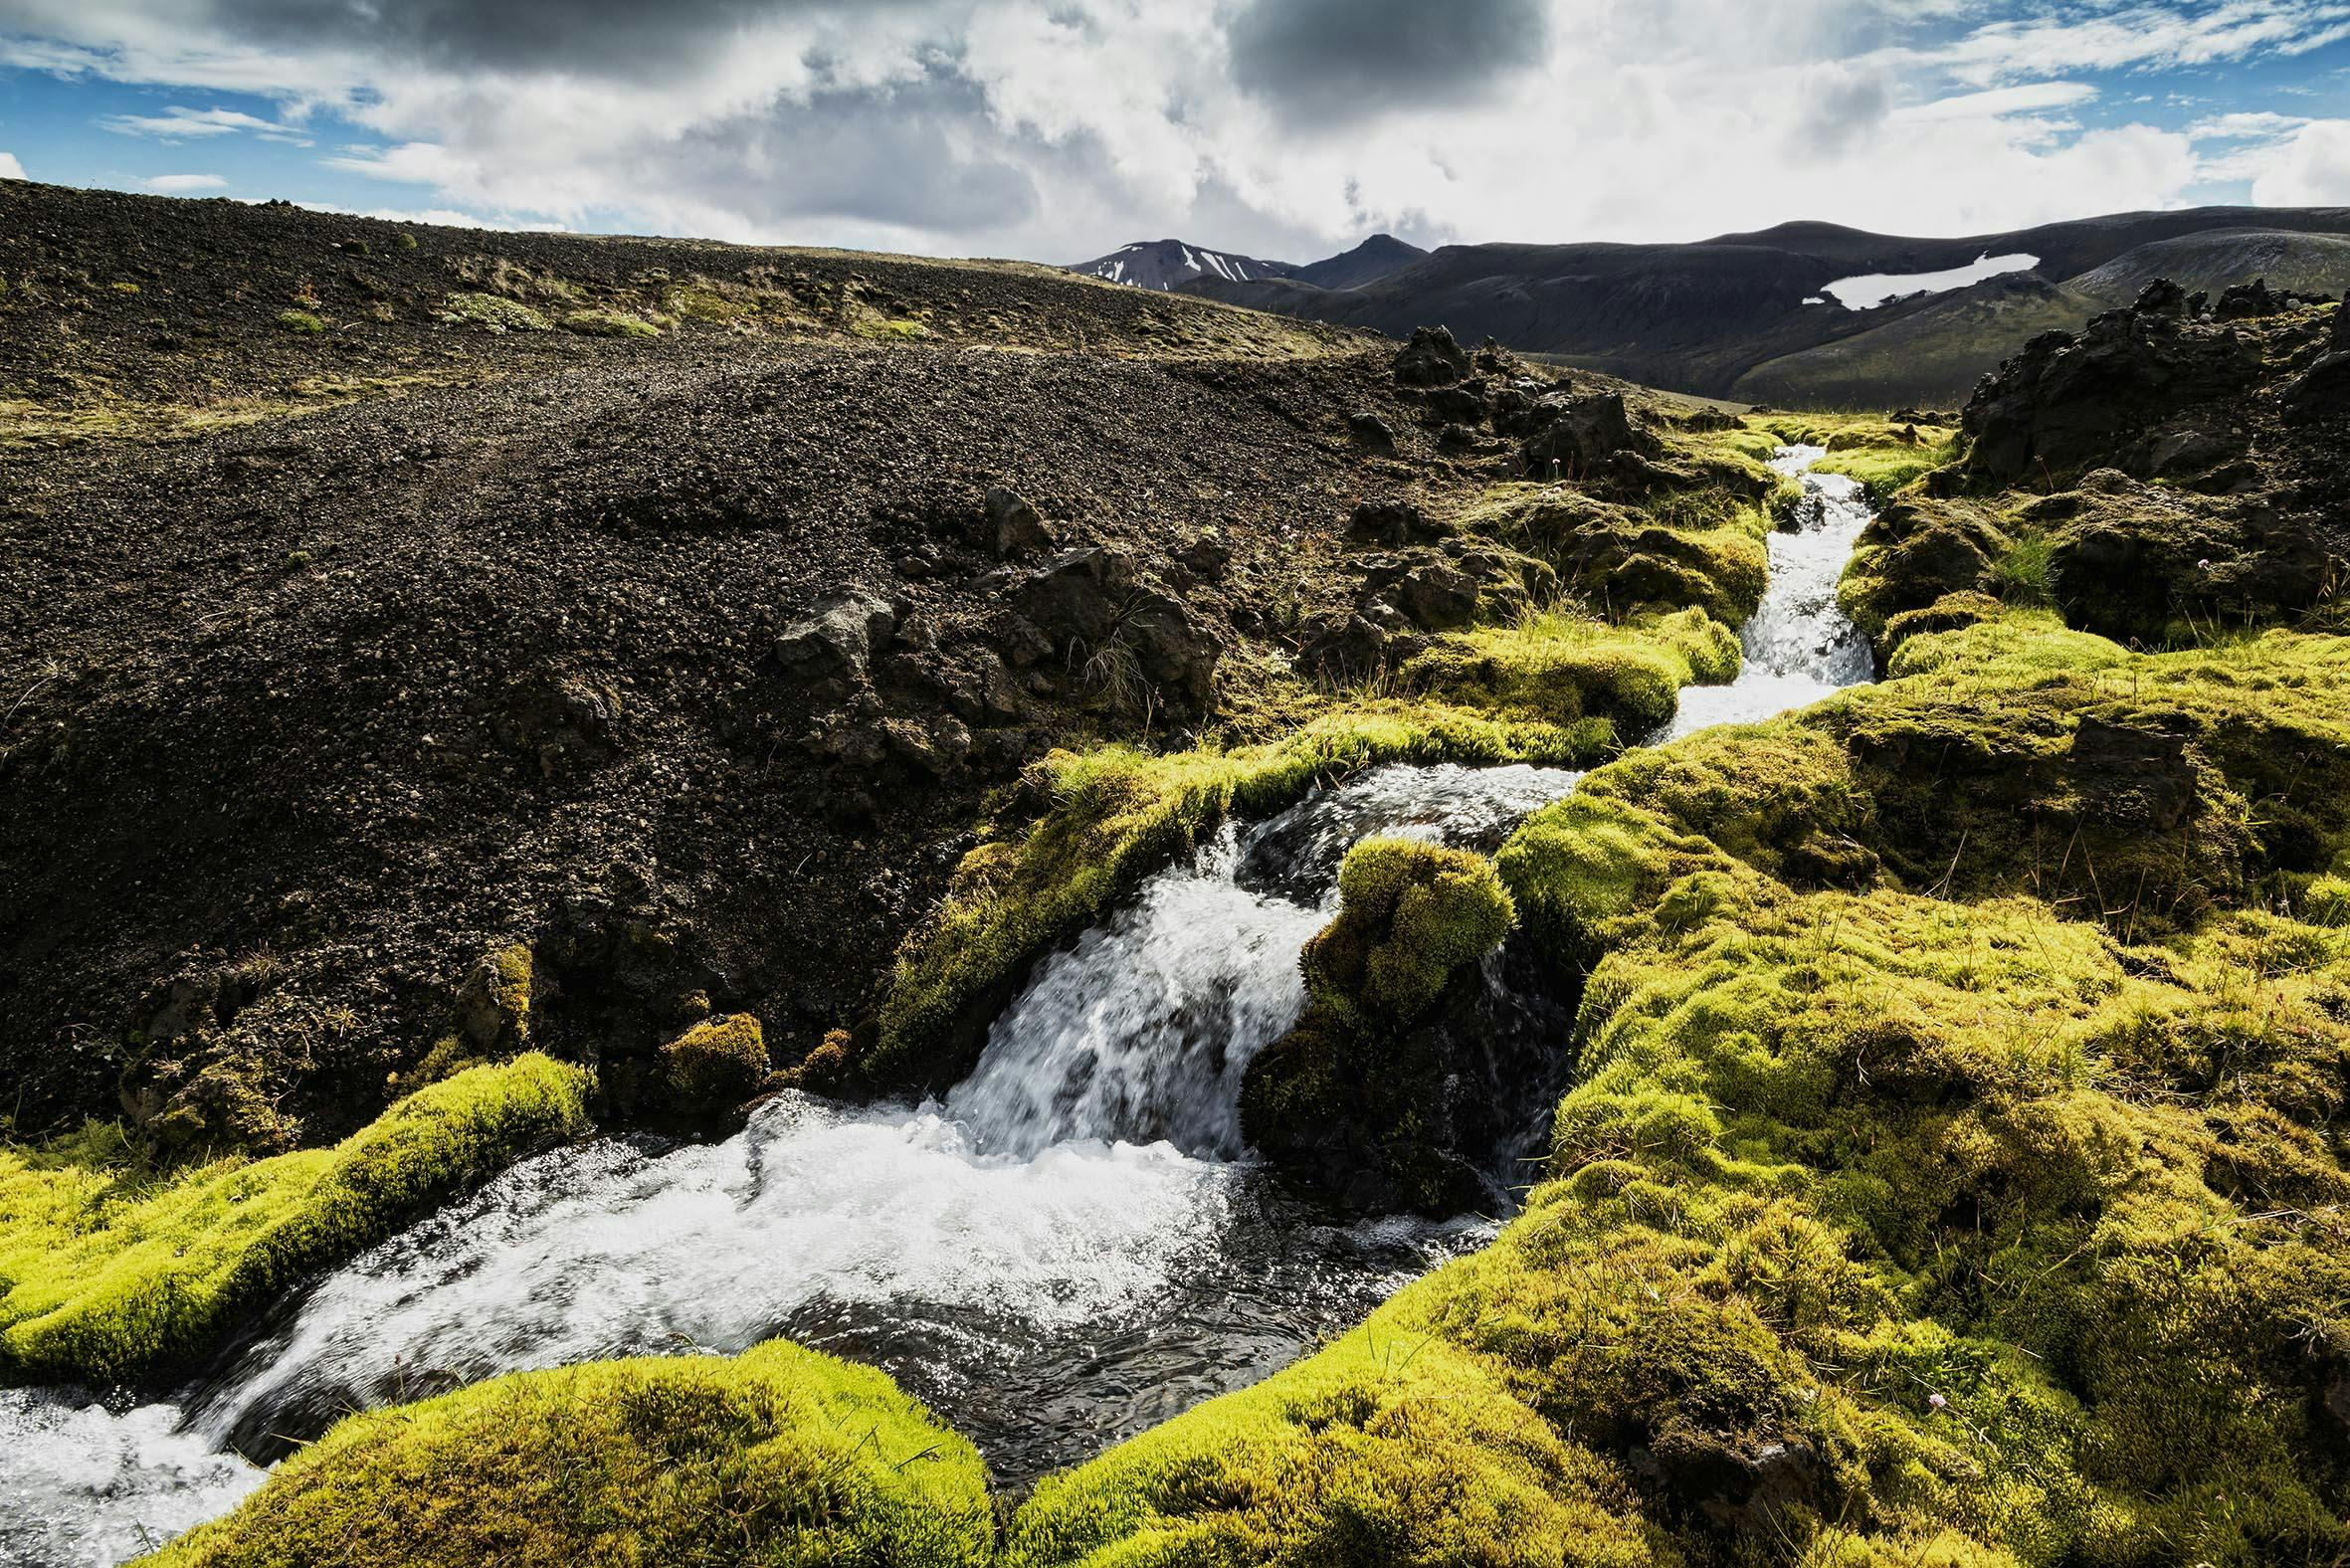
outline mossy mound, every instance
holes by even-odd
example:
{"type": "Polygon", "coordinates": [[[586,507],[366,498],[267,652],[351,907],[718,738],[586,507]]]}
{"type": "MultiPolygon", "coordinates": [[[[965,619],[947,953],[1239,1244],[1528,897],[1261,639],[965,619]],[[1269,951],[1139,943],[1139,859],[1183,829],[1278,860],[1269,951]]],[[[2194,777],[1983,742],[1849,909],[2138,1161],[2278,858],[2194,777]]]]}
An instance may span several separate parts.
{"type": "Polygon", "coordinates": [[[1456,705],[1496,712],[1513,718],[1564,723],[1598,717],[1628,739],[1646,735],[1671,721],[1682,686],[1725,683],[1737,677],[1742,657],[1736,634],[1700,609],[1644,619],[1625,629],[1558,613],[1531,614],[1514,623],[1445,636],[1404,665],[1396,677],[1401,687],[1456,705]]]}
{"type": "Polygon", "coordinates": [[[720,1114],[741,1104],[756,1091],[769,1067],[763,1032],[756,1018],[743,1013],[700,1023],[662,1048],[660,1056],[664,1084],[672,1106],[683,1114],[705,1117],[720,1114]]]}
{"type": "Polygon", "coordinates": [[[160,1568],[228,1568],[356,1562],[460,1568],[570,1568],[574,1565],[756,1564],[768,1568],[945,1568],[991,1561],[996,1529],[984,1466],[975,1451],[875,1371],[774,1340],[735,1357],[643,1358],[516,1374],[411,1406],[350,1417],[289,1461],[235,1514],[194,1531],[149,1560],[160,1568]]]}
{"type": "Polygon", "coordinates": [[[1822,447],[1827,454],[1813,465],[1814,472],[1846,475],[1861,482],[1875,497],[1886,498],[1954,459],[1960,447],[1957,427],[1922,419],[1890,419],[1869,415],[1803,414],[1756,416],[1750,421],[1784,444],[1822,447]]]}
{"type": "Polygon", "coordinates": [[[2012,548],[2010,534],[1989,508],[1975,501],[1932,497],[1911,493],[1882,505],[1861,533],[1839,584],[1839,600],[1846,613],[1869,639],[1881,663],[1891,652],[1890,624],[1895,616],[1932,605],[1949,594],[1986,592],[2001,586],[1998,564],[2012,548]]]}
{"type": "Polygon", "coordinates": [[[1491,488],[1450,521],[1457,527],[1509,544],[1555,569],[1562,589],[1584,603],[1619,619],[1695,607],[1725,624],[1738,625],[1753,613],[1767,581],[1767,557],[1763,542],[1773,519],[1768,504],[1707,492],[1670,498],[1646,507],[1604,497],[1567,485],[1512,484],[1491,488]]]}
{"type": "Polygon", "coordinates": [[[1290,1175],[1363,1208],[1406,1207],[1443,1214],[1475,1205],[1484,1195],[1472,1162],[1489,1140],[1490,1103],[1456,1107],[1460,1095],[1490,1101],[1498,1088],[1467,1071],[1451,1034],[1419,1027],[1461,975],[1503,940],[1514,921],[1510,900],[1489,861],[1475,854],[1401,838],[1373,838],[1354,845],[1340,869],[1341,912],[1302,952],[1310,1006],[1295,1028],[1249,1062],[1241,1097],[1242,1126],[1249,1140],[1290,1175]]]}
{"type": "Polygon", "coordinates": [[[28,1374],[113,1380],[134,1376],[199,1354],[239,1313],[385,1237],[471,1182],[487,1178],[523,1154],[583,1133],[592,1077],[533,1053],[498,1066],[475,1068],[412,1094],[341,1144],[246,1163],[232,1158],[142,1180],[125,1140],[91,1133],[45,1150],[0,1149],[0,1365],[28,1374]]]}
{"type": "Polygon", "coordinates": [[[1625,1568],[1673,1559],[1666,1540],[1638,1516],[1634,1491],[1620,1468],[1569,1441],[1512,1393],[1490,1364],[1433,1335],[1386,1322],[1392,1311],[1262,1385],[1215,1400],[1066,1475],[1045,1480],[1012,1520],[1002,1560],[1012,1568],[1114,1568],[1150,1564],[1478,1564],[1493,1568],[1625,1568]]]}

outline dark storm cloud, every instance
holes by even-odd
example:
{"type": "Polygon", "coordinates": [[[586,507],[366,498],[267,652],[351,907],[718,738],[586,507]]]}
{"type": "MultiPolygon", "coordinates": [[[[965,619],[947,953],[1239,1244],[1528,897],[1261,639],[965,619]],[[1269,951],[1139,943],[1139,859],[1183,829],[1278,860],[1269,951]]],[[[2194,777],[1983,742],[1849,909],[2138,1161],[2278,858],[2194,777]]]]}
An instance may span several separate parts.
{"type": "Polygon", "coordinates": [[[1458,103],[1476,99],[1502,76],[1539,63],[1548,39],[1547,0],[1254,0],[1230,26],[1230,48],[1234,83],[1293,120],[1354,120],[1390,107],[1458,103]]]}
{"type": "Polygon", "coordinates": [[[741,30],[772,18],[828,14],[853,20],[863,12],[923,10],[923,0],[212,0],[211,17],[224,33],[283,47],[340,45],[461,70],[475,68],[521,72],[551,70],[624,76],[699,58],[724,48],[741,30]]]}

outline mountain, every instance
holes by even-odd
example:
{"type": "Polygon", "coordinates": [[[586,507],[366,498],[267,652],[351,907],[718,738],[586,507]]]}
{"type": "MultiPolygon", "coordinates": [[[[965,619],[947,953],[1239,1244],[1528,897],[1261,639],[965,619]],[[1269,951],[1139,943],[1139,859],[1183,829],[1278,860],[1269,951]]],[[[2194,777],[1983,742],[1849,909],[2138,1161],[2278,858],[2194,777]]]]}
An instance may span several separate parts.
{"type": "Polygon", "coordinates": [[[1239,285],[1291,277],[1299,271],[1295,266],[1197,247],[1174,238],[1145,242],[1133,242],[1105,256],[1072,267],[1070,271],[1148,289],[1170,291],[1196,280],[1205,279],[1239,285]]]}
{"type": "Polygon", "coordinates": [[[1348,252],[1293,270],[1293,279],[1321,290],[1351,290],[1384,278],[1426,258],[1429,252],[1385,234],[1376,234],[1348,252]]]}
{"type": "Polygon", "coordinates": [[[2274,287],[2334,294],[2350,292],[2350,209],[2206,208],[2104,216],[1995,234],[1942,239],[1888,236],[1821,222],[1798,222],[1686,244],[1449,245],[1371,282],[1317,289],[1309,268],[1285,278],[1245,282],[1202,276],[1181,287],[1209,298],[1401,336],[1420,324],[1446,324],[1467,341],[1489,335],[1508,345],[1659,385],[1709,395],[1826,406],[1962,400],[1977,378],[2042,330],[2078,328],[2094,313],[2128,301],[2145,281],[2162,275],[2207,292],[2265,276],[2274,287]],[[1849,283],[1852,297],[1883,301],[1854,309],[1830,292],[1849,283]]]}

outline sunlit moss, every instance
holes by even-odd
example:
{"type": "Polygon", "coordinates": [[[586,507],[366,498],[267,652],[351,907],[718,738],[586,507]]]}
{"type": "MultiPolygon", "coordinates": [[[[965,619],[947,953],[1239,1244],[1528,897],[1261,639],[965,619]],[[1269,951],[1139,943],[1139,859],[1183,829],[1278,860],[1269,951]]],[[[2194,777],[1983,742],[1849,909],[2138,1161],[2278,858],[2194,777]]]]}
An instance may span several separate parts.
{"type": "Polygon", "coordinates": [[[410,1095],[342,1144],[246,1163],[228,1159],[143,1180],[126,1154],[96,1162],[88,1139],[57,1150],[0,1150],[0,1364],[39,1374],[120,1379],[197,1353],[239,1313],[303,1275],[378,1241],[466,1183],[495,1173],[519,1155],[582,1133],[591,1081],[586,1073],[532,1053],[495,1067],[476,1068],[410,1095]]]}
{"type": "Polygon", "coordinates": [[[415,1405],[350,1417],[281,1466],[264,1487],[227,1518],[200,1528],[149,1560],[160,1568],[237,1568],[331,1562],[478,1568],[571,1568],[575,1565],[734,1563],[784,1568],[958,1568],[992,1561],[996,1523],[979,1455],[877,1372],[776,1340],[734,1357],[638,1358],[516,1374],[415,1405]]]}

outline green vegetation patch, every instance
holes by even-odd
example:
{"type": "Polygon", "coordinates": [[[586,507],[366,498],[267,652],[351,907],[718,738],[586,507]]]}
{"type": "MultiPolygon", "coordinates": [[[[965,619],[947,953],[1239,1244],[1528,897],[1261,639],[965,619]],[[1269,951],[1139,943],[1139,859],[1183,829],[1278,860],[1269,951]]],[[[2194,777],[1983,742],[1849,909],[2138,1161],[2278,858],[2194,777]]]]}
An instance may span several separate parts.
{"type": "Polygon", "coordinates": [[[46,1149],[0,1148],[0,1366],[35,1375],[120,1380],[199,1353],[238,1312],[382,1239],[468,1183],[492,1175],[519,1156],[584,1132],[592,1078],[587,1073],[533,1053],[504,1064],[476,1068],[412,1094],[341,1144],[251,1162],[227,1159],[145,1179],[130,1161],[127,1142],[92,1133],[46,1149]]]}
{"type": "Polygon", "coordinates": [[[439,317],[446,323],[493,333],[547,331],[554,325],[542,311],[518,300],[495,294],[476,293],[453,293],[444,299],[439,317]]]}
{"type": "Polygon", "coordinates": [[[1636,738],[1668,723],[1676,710],[1678,688],[1689,684],[1723,684],[1736,678],[1742,653],[1734,631],[1695,608],[1642,619],[1627,627],[1553,611],[1529,612],[1514,623],[1447,635],[1406,663],[1396,676],[1400,687],[1457,705],[1492,711],[1513,718],[1567,722],[1596,717],[1627,738],[1636,738]]]}
{"type": "Polygon", "coordinates": [[[749,1014],[739,1014],[699,1023],[661,1049],[660,1062],[665,1086],[674,1105],[691,1114],[715,1114],[750,1099],[768,1071],[768,1057],[760,1023],[749,1014]]]}
{"type": "Polygon", "coordinates": [[[628,311],[612,309],[582,309],[566,313],[560,322],[565,330],[584,335],[620,338],[651,338],[660,336],[660,328],[654,323],[628,311]]]}
{"type": "Polygon", "coordinates": [[[642,1358],[515,1374],[414,1405],[350,1417],[289,1461],[231,1516],[193,1531],[150,1560],[160,1568],[254,1568],[291,1563],[496,1564],[503,1568],[570,1568],[579,1564],[756,1563],[771,1568],[956,1568],[992,1560],[996,1528],[984,1466],[975,1450],[896,1389],[884,1374],[776,1340],[734,1357],[642,1358]]]}
{"type": "Polygon", "coordinates": [[[1214,1400],[1067,1474],[1046,1479],[1011,1521],[1002,1560],[1011,1568],[1118,1568],[1147,1564],[1477,1564],[1492,1568],[1629,1568],[1670,1559],[1668,1542],[1639,1518],[1630,1481],[1616,1466],[1569,1440],[1511,1392],[1490,1363],[1425,1331],[1405,1326],[1392,1306],[1326,1349],[1256,1387],[1214,1400]]]}
{"type": "Polygon", "coordinates": [[[280,312],[277,318],[278,324],[287,331],[300,335],[316,334],[325,331],[325,323],[317,314],[306,310],[291,308],[280,312]]]}
{"type": "Polygon", "coordinates": [[[1949,464],[1958,454],[1959,434],[1955,427],[1910,421],[1896,421],[1873,415],[1803,414],[1750,416],[1750,421],[1784,444],[1825,447],[1827,455],[1814,464],[1814,472],[1844,474],[1863,482],[1873,496],[1886,498],[1931,471],[1949,464]]]}

